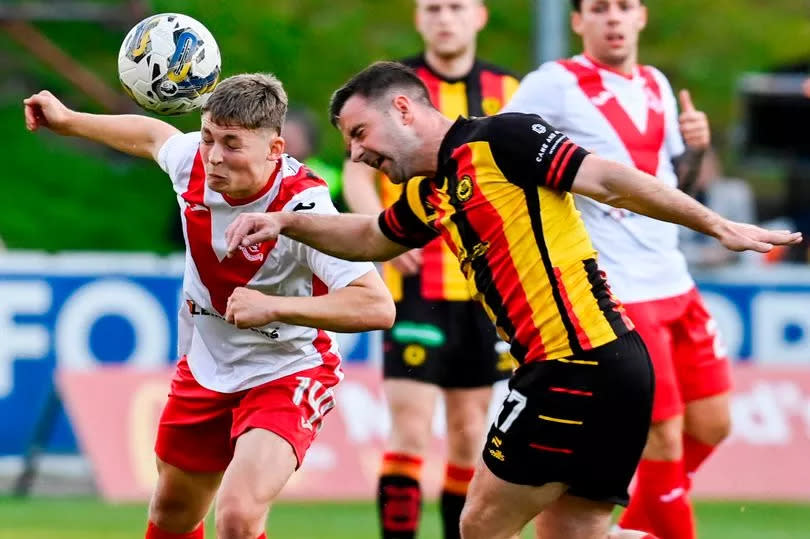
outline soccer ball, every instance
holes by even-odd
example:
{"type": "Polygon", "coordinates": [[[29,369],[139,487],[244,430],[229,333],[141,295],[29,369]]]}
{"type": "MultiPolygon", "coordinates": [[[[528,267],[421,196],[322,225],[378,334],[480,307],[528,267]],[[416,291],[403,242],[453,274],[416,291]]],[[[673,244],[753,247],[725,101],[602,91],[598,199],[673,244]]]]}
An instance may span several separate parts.
{"type": "Polygon", "coordinates": [[[205,102],[218,81],[221,70],[221,61],[219,49],[212,35],[203,24],[192,18],[181,14],[167,13],[148,17],[131,29],[123,41],[118,57],[119,78],[127,94],[140,106],[155,113],[167,115],[182,114],[201,107],[205,102]]]}

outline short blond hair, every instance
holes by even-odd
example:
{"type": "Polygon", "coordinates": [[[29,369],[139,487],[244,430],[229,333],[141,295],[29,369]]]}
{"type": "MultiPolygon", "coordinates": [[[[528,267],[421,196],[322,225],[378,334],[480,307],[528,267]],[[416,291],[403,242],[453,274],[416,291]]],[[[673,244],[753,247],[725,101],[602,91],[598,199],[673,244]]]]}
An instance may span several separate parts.
{"type": "Polygon", "coordinates": [[[201,110],[202,113],[208,113],[212,122],[217,124],[243,127],[249,129],[269,128],[279,133],[285,120],[288,104],[287,95],[280,80],[272,74],[259,73],[237,75],[224,79],[218,84],[201,110]]]}

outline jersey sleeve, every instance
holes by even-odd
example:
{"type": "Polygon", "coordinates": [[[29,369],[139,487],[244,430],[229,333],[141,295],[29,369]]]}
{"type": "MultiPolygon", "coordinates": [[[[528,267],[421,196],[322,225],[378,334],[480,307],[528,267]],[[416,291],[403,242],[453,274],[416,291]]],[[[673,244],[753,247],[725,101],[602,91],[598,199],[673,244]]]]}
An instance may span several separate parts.
{"type": "Polygon", "coordinates": [[[388,239],[401,245],[412,248],[419,248],[424,246],[439,235],[438,231],[428,226],[428,221],[432,211],[423,199],[423,192],[430,180],[426,178],[415,178],[408,181],[404,188],[400,197],[395,203],[380,214],[378,218],[378,223],[381,230],[388,239]]]}
{"type": "Polygon", "coordinates": [[[201,137],[199,132],[190,132],[192,133],[177,134],[167,139],[158,152],[157,161],[159,165],[169,176],[177,192],[185,190],[183,185],[180,184],[187,181],[193,165],[195,157],[198,151],[201,137]]]}
{"type": "MultiPolygon", "coordinates": [[[[300,260],[331,290],[345,287],[353,281],[371,271],[377,271],[371,262],[351,262],[328,255],[304,244],[298,242],[300,260]]],[[[294,211],[298,213],[339,214],[332,202],[327,187],[315,187],[304,190],[294,197],[285,207],[285,211],[294,211]]]]}
{"type": "Polygon", "coordinates": [[[513,96],[501,112],[518,112],[534,114],[540,116],[553,124],[560,123],[563,110],[563,93],[561,87],[561,76],[564,76],[557,63],[549,62],[544,64],[524,77],[513,96]]]}
{"type": "Polygon", "coordinates": [[[492,125],[493,132],[488,137],[493,156],[499,168],[510,182],[523,186],[541,186],[562,191],[569,191],[581,164],[588,152],[573,142],[565,135],[536,114],[505,113],[498,116],[498,123],[492,125]]]}

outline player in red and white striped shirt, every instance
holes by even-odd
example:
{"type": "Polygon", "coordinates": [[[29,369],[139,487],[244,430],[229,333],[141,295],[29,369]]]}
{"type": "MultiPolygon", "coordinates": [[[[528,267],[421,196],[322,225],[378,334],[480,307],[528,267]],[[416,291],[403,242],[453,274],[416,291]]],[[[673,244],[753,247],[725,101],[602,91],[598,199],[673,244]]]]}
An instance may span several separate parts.
{"type": "MultiPolygon", "coordinates": [[[[629,211],[616,209],[587,197],[577,196],[576,203],[599,255],[599,263],[646,344],[655,368],[656,386],[650,435],[637,474],[637,484],[628,509],[620,520],[621,527],[648,530],[665,539],[692,539],[696,535],[688,495],[692,474],[729,432],[730,420],[728,398],[730,383],[729,366],[715,323],[705,307],[678,246],[678,226],[629,211]]],[[[573,0],[572,27],[583,39],[584,53],[568,59],[543,64],[525,78],[506,110],[538,114],[583,146],[599,155],[647,172],[665,185],[685,187],[693,183],[711,135],[705,114],[695,109],[687,91],[681,91],[681,112],[667,78],[656,68],[638,63],[638,38],[647,21],[646,5],[639,0],[573,0]]]]}
{"type": "Polygon", "coordinates": [[[202,539],[204,518],[215,495],[218,538],[263,537],[268,506],[298,466],[322,424],[323,416],[334,407],[333,387],[342,379],[339,350],[327,331],[353,332],[391,327],[395,310],[390,294],[371,264],[346,262],[284,237],[246,248],[227,257],[224,230],[242,212],[335,213],[325,182],[284,152],[284,140],[279,135],[287,108],[287,97],[279,81],[271,75],[253,74],[235,76],[221,82],[203,108],[201,132],[183,134],[167,123],[141,115],[105,116],[73,112],[46,90],[25,100],[26,125],[30,131],[44,126],[60,134],[84,137],[136,156],[155,159],[170,177],[179,204],[187,247],[183,291],[185,301],[179,316],[179,361],[160,423],[156,444],[159,478],[150,506],[146,539],[202,539]]]}

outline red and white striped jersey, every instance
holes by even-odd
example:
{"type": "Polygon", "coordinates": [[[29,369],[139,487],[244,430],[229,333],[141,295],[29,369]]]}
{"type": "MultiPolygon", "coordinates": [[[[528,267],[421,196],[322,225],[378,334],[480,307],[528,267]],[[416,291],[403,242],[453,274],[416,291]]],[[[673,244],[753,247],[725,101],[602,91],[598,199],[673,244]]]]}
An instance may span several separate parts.
{"type": "Polygon", "coordinates": [[[172,136],[159,151],[158,163],[170,177],[178,199],[187,249],[183,285],[184,303],[179,312],[178,353],[186,356],[195,380],[208,389],[229,393],[253,387],[284,376],[323,364],[332,366],[340,376],[340,358],[336,341],[324,330],[275,322],[259,328],[239,329],[224,320],[227,299],[236,287],[243,286],[276,296],[312,296],[343,287],[375,268],[369,263],[353,263],[332,257],[283,236],[274,241],[246,248],[230,258],[226,257],[225,229],[241,212],[300,211],[319,213],[337,213],[330,199],[327,184],[290,156],[284,155],[267,184],[259,193],[247,199],[234,200],[207,187],[204,168],[199,152],[200,134],[196,132],[172,136]]]}
{"type": "MultiPolygon", "coordinates": [[[[659,70],[648,66],[637,66],[630,77],[600,65],[582,54],[571,59],[545,63],[525,77],[511,101],[503,110],[538,114],[581,146],[598,155],[643,170],[674,188],[678,183],[671,159],[686,150],[679,129],[677,104],[668,80],[659,70]]],[[[606,271],[613,290],[622,302],[637,302],[670,297],[687,292],[694,284],[688,272],[685,259],[678,248],[678,229],[676,225],[612,207],[583,196],[576,196],[576,201],[594,245],[599,253],[599,266],[606,271]]]]}

